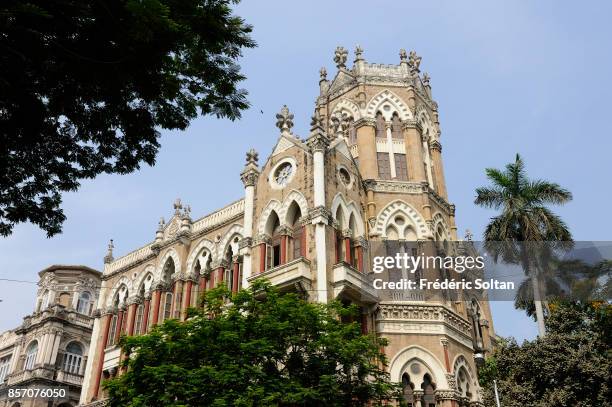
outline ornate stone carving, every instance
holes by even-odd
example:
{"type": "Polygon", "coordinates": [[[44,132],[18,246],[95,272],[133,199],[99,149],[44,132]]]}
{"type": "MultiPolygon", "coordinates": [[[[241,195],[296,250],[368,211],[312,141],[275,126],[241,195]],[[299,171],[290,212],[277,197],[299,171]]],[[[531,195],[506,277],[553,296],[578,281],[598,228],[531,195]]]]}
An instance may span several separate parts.
{"type": "Polygon", "coordinates": [[[407,53],[405,49],[400,49],[399,54],[400,58],[400,62],[403,63],[407,62],[407,53]]]}
{"type": "Polygon", "coordinates": [[[408,64],[412,69],[418,72],[419,68],[422,58],[416,54],[417,53],[413,50],[414,51],[410,51],[409,55],[408,64]]]}
{"type": "Polygon", "coordinates": [[[320,223],[329,224],[332,219],[331,213],[328,209],[323,206],[317,206],[319,207],[312,208],[309,213],[309,217],[312,223],[320,223]]]}
{"type": "Polygon", "coordinates": [[[430,78],[429,74],[425,72],[422,79],[424,87],[425,86],[429,86],[430,84],[430,78]]]}
{"type": "Polygon", "coordinates": [[[283,105],[281,109],[280,113],[276,114],[277,121],[276,126],[280,129],[282,134],[289,134],[294,124],[293,122],[294,116],[289,110],[287,106],[283,105]]]}
{"type": "Polygon", "coordinates": [[[437,151],[441,153],[442,151],[442,146],[440,142],[436,140],[434,140],[430,142],[430,150],[434,150],[437,151]]]}
{"type": "Polygon", "coordinates": [[[334,62],[335,62],[338,69],[345,68],[345,66],[347,59],[348,55],[348,51],[343,47],[342,46],[338,46],[335,51],[334,58],[334,62]]]}
{"type": "Polygon", "coordinates": [[[320,80],[325,81],[323,80],[327,80],[327,71],[325,67],[321,67],[319,71],[320,76],[320,80]]]}
{"type": "Polygon", "coordinates": [[[375,192],[392,193],[397,193],[418,194],[424,192],[421,184],[415,182],[395,181],[365,180],[364,185],[366,192],[370,190],[375,192]]]}
{"type": "Polygon", "coordinates": [[[110,241],[107,248],[107,252],[104,258],[104,264],[109,264],[114,261],[113,252],[114,246],[113,239],[110,239],[110,241]]]}
{"type": "Polygon", "coordinates": [[[355,49],[355,62],[364,60],[363,59],[362,54],[363,54],[363,50],[358,44],[355,49]]]}

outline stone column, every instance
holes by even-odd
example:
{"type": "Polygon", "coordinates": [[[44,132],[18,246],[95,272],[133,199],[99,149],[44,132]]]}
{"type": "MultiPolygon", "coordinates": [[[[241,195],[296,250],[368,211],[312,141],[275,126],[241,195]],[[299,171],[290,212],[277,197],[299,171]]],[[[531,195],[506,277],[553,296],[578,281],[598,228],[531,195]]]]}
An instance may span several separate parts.
{"type": "Polygon", "coordinates": [[[457,233],[457,228],[455,220],[455,205],[451,203],[450,208],[449,220],[451,232],[451,240],[452,238],[454,242],[458,240],[457,233]]]}
{"type": "Polygon", "coordinates": [[[161,291],[160,287],[157,287],[153,292],[152,299],[153,303],[152,318],[152,326],[157,324],[159,320],[159,314],[161,298],[161,291]]]}
{"type": "Polygon", "coordinates": [[[120,308],[118,312],[117,320],[117,324],[115,332],[114,343],[117,344],[120,338],[122,331],[121,327],[122,327],[124,315],[125,312],[124,308],[120,308]]]}
{"type": "Polygon", "coordinates": [[[440,339],[441,344],[443,347],[445,365],[447,373],[451,372],[450,360],[448,348],[448,340],[445,338],[441,338],[443,339],[440,339]]]}
{"type": "Polygon", "coordinates": [[[315,239],[317,279],[316,287],[318,301],[322,303],[327,303],[327,260],[326,237],[326,226],[329,222],[329,212],[325,207],[325,152],[329,144],[329,140],[322,130],[320,122],[313,120],[313,126],[308,143],[313,155],[313,164],[314,201],[313,215],[311,220],[315,228],[315,239]]]}
{"type": "Polygon", "coordinates": [[[127,311],[127,319],[126,330],[128,336],[132,336],[134,333],[135,324],[136,310],[138,306],[138,298],[132,298],[127,302],[129,303],[127,311]]]}
{"type": "Polygon", "coordinates": [[[377,153],[376,149],[375,124],[375,120],[370,118],[363,118],[356,121],[355,124],[357,135],[357,146],[359,157],[359,169],[363,179],[373,179],[378,178],[377,153]]]}
{"type": "Polygon", "coordinates": [[[262,273],[265,271],[266,267],[266,244],[267,243],[263,242],[259,244],[259,258],[260,256],[259,272],[262,273]]]}
{"type": "Polygon", "coordinates": [[[253,234],[253,224],[254,204],[255,186],[259,177],[258,158],[258,154],[254,149],[250,149],[246,156],[246,164],[244,169],[241,174],[241,179],[245,189],[245,206],[243,224],[243,229],[244,233],[239,252],[243,257],[243,277],[242,286],[247,288],[249,278],[253,272],[252,267],[251,249],[253,234]]]}
{"type": "Polygon", "coordinates": [[[233,274],[232,289],[232,293],[237,293],[239,284],[240,265],[237,257],[236,256],[233,262],[233,274]]]}
{"type": "Polygon", "coordinates": [[[104,352],[108,338],[111,320],[112,320],[112,315],[108,309],[107,309],[100,319],[101,321],[101,331],[102,335],[100,337],[101,341],[99,341],[96,350],[95,349],[96,354],[91,356],[95,357],[95,372],[93,380],[93,386],[89,389],[89,393],[87,397],[88,400],[92,400],[93,398],[97,398],[99,392],[105,352],[104,352]]]}
{"type": "Polygon", "coordinates": [[[345,230],[343,233],[343,237],[345,249],[345,253],[344,260],[347,264],[352,265],[351,250],[351,238],[352,232],[349,230],[345,230]]]}
{"type": "Polygon", "coordinates": [[[148,332],[148,325],[150,309],[150,304],[151,300],[150,293],[145,294],[144,304],[143,317],[142,325],[142,329],[141,333],[143,334],[148,332]]]}
{"type": "Polygon", "coordinates": [[[442,197],[447,200],[448,200],[447,192],[446,188],[444,175],[441,155],[442,147],[440,143],[436,139],[430,143],[430,151],[434,177],[435,179],[435,188],[437,193],[442,197]]]}
{"type": "Polygon", "coordinates": [[[223,283],[224,279],[224,273],[225,269],[224,265],[220,265],[217,269],[217,283],[216,281],[217,286],[223,283]]]}
{"type": "Polygon", "coordinates": [[[418,131],[416,123],[413,121],[408,121],[403,124],[403,129],[406,153],[407,161],[408,177],[409,181],[419,182],[426,181],[427,179],[425,172],[423,151],[421,137],[418,131]]]}
{"type": "Polygon", "coordinates": [[[185,282],[183,294],[183,302],[181,316],[181,320],[185,320],[186,318],[186,312],[189,307],[190,307],[191,299],[191,293],[193,285],[193,281],[190,279],[185,282]]]}
{"type": "Polygon", "coordinates": [[[288,238],[286,234],[282,234],[284,235],[281,235],[280,248],[280,264],[285,264],[287,261],[287,254],[288,238]]]}

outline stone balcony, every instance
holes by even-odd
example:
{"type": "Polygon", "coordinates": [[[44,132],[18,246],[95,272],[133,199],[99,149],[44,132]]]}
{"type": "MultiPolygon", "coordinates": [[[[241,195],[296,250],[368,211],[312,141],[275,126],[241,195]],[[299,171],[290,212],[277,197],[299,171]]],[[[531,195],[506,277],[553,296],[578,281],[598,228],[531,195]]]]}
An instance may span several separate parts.
{"type": "Polygon", "coordinates": [[[50,366],[47,365],[47,367],[43,366],[35,366],[35,368],[30,370],[23,370],[12,374],[8,376],[6,383],[9,386],[27,381],[31,379],[46,379],[53,380],[54,373],[54,369],[50,366]]]}
{"type": "Polygon", "coordinates": [[[281,290],[286,289],[310,290],[312,286],[312,274],[310,262],[301,257],[287,263],[267,270],[262,273],[255,274],[248,278],[247,280],[250,284],[257,279],[264,278],[270,281],[272,285],[279,287],[281,290]]]}
{"type": "Polygon", "coordinates": [[[334,265],[332,269],[332,280],[334,299],[341,295],[348,297],[355,301],[362,303],[374,303],[380,300],[378,295],[367,275],[363,274],[347,263],[341,262],[334,265]]]}
{"type": "Polygon", "coordinates": [[[58,371],[56,376],[56,380],[63,383],[67,383],[73,385],[82,386],[83,380],[83,376],[78,374],[73,374],[68,372],[62,371],[58,371]]]}
{"type": "Polygon", "coordinates": [[[62,320],[83,327],[91,329],[93,326],[94,318],[90,316],[79,313],[73,309],[64,307],[63,305],[55,304],[39,312],[24,317],[22,325],[15,331],[18,333],[28,328],[39,324],[49,319],[62,320]]]}

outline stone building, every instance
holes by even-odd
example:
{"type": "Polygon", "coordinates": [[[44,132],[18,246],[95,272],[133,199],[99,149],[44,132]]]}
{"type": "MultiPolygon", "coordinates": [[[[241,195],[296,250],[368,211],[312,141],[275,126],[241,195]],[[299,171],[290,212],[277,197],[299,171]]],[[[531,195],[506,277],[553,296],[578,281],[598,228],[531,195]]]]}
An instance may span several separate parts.
{"type": "Polygon", "coordinates": [[[401,50],[398,66],[367,63],[360,48],[356,47],[354,65],[347,67],[348,52],[340,46],[335,50],[336,75],[329,81],[324,67],[320,72],[319,91],[309,136],[302,138],[292,132],[294,117],[285,106],[277,116],[278,140],[271,154],[260,164],[257,151],[248,151],[246,165],[240,176],[244,186],[244,198],[206,216],[192,219],[191,208],[177,199],[171,219],[160,221],[153,241],[119,259],[113,259],[111,246],[105,261],[103,281],[81,401],[84,405],[104,398],[100,382],[116,374],[121,355],[117,342],[121,334],[140,334],[167,318],[184,318],[186,307],[195,305],[201,292],[223,281],[233,290],[249,285],[254,279],[265,278],[285,290],[299,291],[313,301],[327,302],[335,298],[360,306],[362,330],[388,338],[389,369],[392,380],[403,383],[406,402],[419,407],[481,406],[475,359],[489,351],[494,334],[488,305],[479,298],[462,297],[431,302],[403,298],[385,299],[372,287],[370,276],[371,246],[385,241],[441,243],[458,240],[454,206],[448,200],[443,168],[438,106],[432,97],[429,75],[420,73],[420,56],[401,50]]]}
{"type": "Polygon", "coordinates": [[[53,265],[41,271],[38,291],[34,312],[24,318],[22,325],[13,330],[7,331],[0,335],[0,406],[22,407],[49,406],[60,406],[65,407],[76,406],[79,401],[94,321],[93,314],[100,290],[101,276],[100,272],[85,266],[53,265]],[[35,399],[9,398],[8,388],[28,389],[65,387],[66,397],[49,402],[40,398],[35,399]]]}

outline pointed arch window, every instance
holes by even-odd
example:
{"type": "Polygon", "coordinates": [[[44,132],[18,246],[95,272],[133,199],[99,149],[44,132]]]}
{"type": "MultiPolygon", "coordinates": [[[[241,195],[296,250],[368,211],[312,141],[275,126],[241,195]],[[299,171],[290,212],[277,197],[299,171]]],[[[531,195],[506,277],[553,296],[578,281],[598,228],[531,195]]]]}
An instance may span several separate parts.
{"type": "Polygon", "coordinates": [[[392,138],[397,139],[403,139],[402,129],[401,128],[402,124],[398,114],[395,112],[392,117],[391,124],[392,138]]]}
{"type": "Polygon", "coordinates": [[[139,304],[136,309],[135,323],[135,327],[134,331],[135,335],[139,335],[143,333],[143,328],[144,306],[143,304],[139,304]]]}
{"type": "Polygon", "coordinates": [[[432,380],[429,374],[425,374],[423,378],[423,382],[421,386],[423,391],[422,402],[422,407],[436,407],[436,402],[434,392],[435,394],[435,385],[432,380]]]}
{"type": "Polygon", "coordinates": [[[415,402],[414,391],[414,384],[412,383],[408,374],[404,373],[402,376],[402,387],[403,399],[407,406],[408,407],[413,407],[415,402]]]}
{"type": "Polygon", "coordinates": [[[113,346],[115,343],[116,330],[117,330],[118,317],[116,314],[112,316],[110,323],[109,333],[107,343],[107,347],[113,346]]]}
{"type": "Polygon", "coordinates": [[[171,292],[167,292],[165,293],[164,304],[164,310],[162,316],[162,321],[165,320],[170,319],[171,315],[173,294],[171,292]]]}
{"type": "Polygon", "coordinates": [[[375,119],[375,130],[376,138],[381,138],[386,139],[386,129],[385,120],[383,115],[381,112],[377,112],[375,119]]]}

